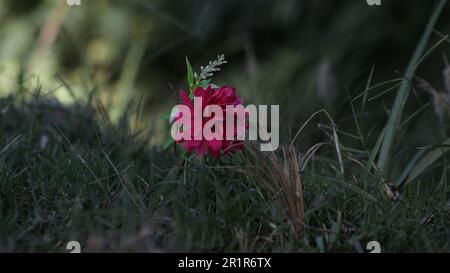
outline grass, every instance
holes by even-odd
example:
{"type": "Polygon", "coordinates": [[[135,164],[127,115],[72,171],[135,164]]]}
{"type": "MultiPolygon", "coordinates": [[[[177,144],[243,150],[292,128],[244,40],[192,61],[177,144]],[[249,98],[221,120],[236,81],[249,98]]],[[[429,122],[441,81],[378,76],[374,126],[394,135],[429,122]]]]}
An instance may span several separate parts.
{"type": "Polygon", "coordinates": [[[385,252],[450,251],[450,210],[447,166],[427,169],[432,173],[406,185],[401,191],[399,198],[390,198],[381,186],[382,174],[373,167],[374,157],[369,153],[358,159],[355,151],[339,144],[345,164],[345,175],[341,172],[334,142],[326,142],[297,157],[295,146],[290,145],[273,154],[260,153],[249,144],[247,149],[234,158],[204,161],[193,158],[183,162],[170,151],[147,147],[148,136],[134,134],[125,121],[113,126],[99,105],[91,102],[81,103],[68,107],[42,95],[27,101],[18,96],[3,99],[0,104],[2,116],[0,124],[0,252],[66,252],[65,247],[70,240],[80,241],[83,251],[171,252],[175,251],[260,252],[364,252],[367,241],[378,240],[385,252]],[[313,156],[319,148],[325,151],[313,156]],[[326,146],[330,147],[327,157],[326,146]]]}
{"type": "MultiPolygon", "coordinates": [[[[252,143],[246,143],[246,149],[232,158],[202,160],[192,157],[185,160],[177,152],[149,145],[151,133],[136,130],[126,114],[117,122],[111,122],[106,110],[93,96],[71,105],[63,105],[49,95],[44,95],[40,87],[29,92],[20,79],[17,92],[0,100],[0,252],[67,252],[66,245],[69,241],[80,241],[83,251],[100,252],[366,252],[367,242],[379,241],[383,252],[450,252],[450,197],[448,159],[448,141],[428,140],[426,147],[415,145],[406,125],[413,122],[435,118],[435,113],[425,111],[427,103],[408,115],[404,107],[408,102],[408,94],[414,87],[413,78],[419,63],[431,53],[423,54],[438,16],[446,1],[442,0],[435,11],[403,78],[373,84],[374,67],[370,72],[369,79],[364,91],[352,99],[350,91],[346,102],[351,110],[351,117],[335,117],[323,109],[315,112],[290,139],[284,135],[282,147],[276,153],[260,153],[252,143]],[[374,124],[370,117],[369,102],[373,109],[385,109],[387,124],[374,124]],[[400,86],[392,110],[379,100],[400,86]],[[310,134],[317,140],[317,129],[321,133],[319,143],[304,148],[304,136],[310,134]],[[369,97],[369,91],[383,89],[375,95],[369,97]]],[[[439,129],[445,131],[446,125],[441,123],[439,129]]]]}
{"type": "Polygon", "coordinates": [[[411,59],[402,81],[389,117],[383,142],[380,151],[380,156],[378,160],[378,165],[385,173],[387,168],[389,155],[394,144],[396,135],[398,130],[402,114],[411,89],[411,82],[413,79],[414,74],[420,62],[437,21],[447,2],[447,0],[441,0],[431,16],[423,35],[411,59]]]}

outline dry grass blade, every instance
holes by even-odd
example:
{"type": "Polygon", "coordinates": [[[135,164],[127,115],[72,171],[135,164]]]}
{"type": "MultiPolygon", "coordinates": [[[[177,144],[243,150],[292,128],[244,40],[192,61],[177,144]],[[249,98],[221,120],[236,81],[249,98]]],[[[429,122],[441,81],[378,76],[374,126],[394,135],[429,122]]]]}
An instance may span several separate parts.
{"type": "Polygon", "coordinates": [[[312,120],[312,119],[320,114],[324,114],[330,122],[331,123],[332,135],[332,140],[335,144],[335,148],[339,163],[340,171],[343,176],[344,172],[344,166],[342,158],[342,155],[340,147],[340,143],[339,138],[337,132],[337,127],[334,121],[331,116],[325,109],[320,109],[322,110],[317,111],[310,116],[300,128],[295,135],[290,144],[290,148],[291,150],[293,146],[298,137],[303,130],[312,120]]]}
{"type": "Polygon", "coordinates": [[[301,167],[294,148],[291,146],[282,149],[283,153],[283,157],[281,163],[275,153],[263,154],[253,146],[249,145],[247,147],[251,155],[250,157],[245,157],[245,160],[259,162],[260,168],[252,168],[251,170],[257,181],[261,181],[263,185],[272,195],[276,199],[281,200],[286,212],[286,216],[294,229],[298,236],[302,233],[304,225],[305,207],[300,170],[301,167]]]}

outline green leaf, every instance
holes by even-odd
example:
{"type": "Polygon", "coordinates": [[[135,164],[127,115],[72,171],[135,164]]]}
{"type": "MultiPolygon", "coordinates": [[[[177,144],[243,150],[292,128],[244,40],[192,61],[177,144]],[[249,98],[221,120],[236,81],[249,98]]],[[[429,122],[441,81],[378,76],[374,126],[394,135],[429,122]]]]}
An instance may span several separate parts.
{"type": "Polygon", "coordinates": [[[173,142],[174,144],[174,139],[170,138],[172,139],[169,139],[163,147],[163,150],[165,150],[169,147],[170,147],[173,142]]]}
{"type": "Polygon", "coordinates": [[[161,120],[169,120],[170,122],[171,113],[165,113],[167,114],[160,115],[159,118],[161,120]]]}
{"type": "Polygon", "coordinates": [[[207,79],[209,80],[204,80],[200,81],[197,85],[200,87],[206,88],[210,83],[211,81],[211,79],[207,79]]]}
{"type": "Polygon", "coordinates": [[[189,61],[187,56],[186,56],[187,74],[187,78],[189,86],[189,89],[191,93],[194,86],[194,73],[191,65],[189,61]]]}

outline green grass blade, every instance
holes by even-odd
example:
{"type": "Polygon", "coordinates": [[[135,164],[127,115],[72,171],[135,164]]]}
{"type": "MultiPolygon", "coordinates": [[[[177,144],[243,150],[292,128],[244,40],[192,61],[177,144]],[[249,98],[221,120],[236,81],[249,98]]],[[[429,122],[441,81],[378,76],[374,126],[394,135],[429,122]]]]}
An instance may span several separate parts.
{"type": "Polygon", "coordinates": [[[385,130],[383,130],[379,136],[375,145],[373,149],[370,154],[367,165],[367,177],[372,167],[376,167],[374,163],[375,161],[376,154],[378,154],[383,138],[384,140],[385,130]]]}
{"type": "Polygon", "coordinates": [[[447,2],[447,0],[440,0],[438,5],[431,17],[423,34],[411,60],[410,61],[396,97],[385,129],[386,130],[382,145],[380,150],[380,154],[378,160],[378,167],[385,173],[392,147],[394,143],[398,130],[403,110],[409,95],[412,79],[418,64],[422,57],[435,25],[443,9],[447,2]]]}
{"type": "Polygon", "coordinates": [[[421,160],[423,155],[426,151],[427,150],[420,150],[412,159],[408,165],[406,167],[401,175],[397,180],[396,184],[397,188],[403,187],[404,183],[415,167],[419,166],[418,165],[417,163],[421,160]]]}
{"type": "Polygon", "coordinates": [[[437,147],[431,151],[419,161],[411,171],[407,179],[404,183],[397,185],[399,186],[403,186],[409,183],[415,179],[425,171],[429,169],[429,167],[433,164],[446,153],[450,150],[450,138],[443,142],[441,147],[437,147]]]}

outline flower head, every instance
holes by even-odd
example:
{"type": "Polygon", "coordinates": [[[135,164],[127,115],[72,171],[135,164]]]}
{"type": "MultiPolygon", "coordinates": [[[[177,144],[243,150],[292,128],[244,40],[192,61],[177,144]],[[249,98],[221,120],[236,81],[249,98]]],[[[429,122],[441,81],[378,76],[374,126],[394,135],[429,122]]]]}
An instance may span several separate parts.
{"type": "MultiPolygon", "coordinates": [[[[185,90],[180,90],[181,104],[187,106],[190,110],[190,128],[192,128],[189,138],[182,138],[177,140],[176,142],[182,145],[185,150],[190,153],[196,152],[199,156],[213,155],[216,159],[224,155],[231,154],[243,148],[243,143],[235,138],[231,141],[225,137],[227,132],[224,120],[226,116],[227,106],[232,106],[243,105],[244,101],[236,94],[236,90],[234,87],[226,86],[214,88],[209,84],[206,88],[198,87],[192,91],[192,99],[185,90]],[[214,128],[213,130],[219,133],[221,137],[208,140],[203,134],[203,128],[195,128],[194,120],[199,114],[203,125],[212,119],[219,122],[216,124],[221,124],[220,128],[214,128]],[[222,115],[212,115],[209,117],[204,117],[203,112],[206,107],[212,105],[219,106],[222,112],[222,115]],[[201,113],[197,113],[194,108],[194,98],[201,98],[202,103],[201,108],[201,113]],[[196,140],[194,137],[195,133],[200,131],[202,135],[201,140],[196,140]]],[[[184,113],[180,112],[175,114],[174,121],[180,119],[184,113]]],[[[232,133],[233,136],[237,136],[238,130],[235,125],[232,133]]]]}

